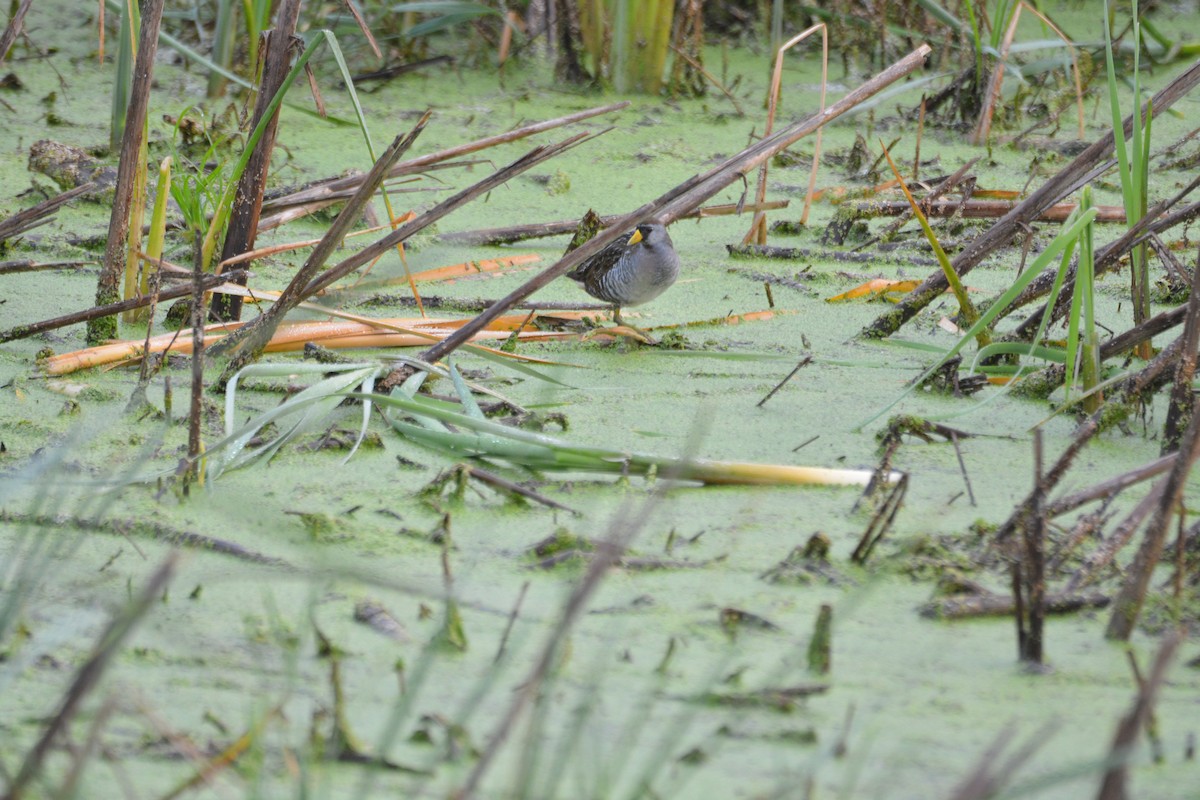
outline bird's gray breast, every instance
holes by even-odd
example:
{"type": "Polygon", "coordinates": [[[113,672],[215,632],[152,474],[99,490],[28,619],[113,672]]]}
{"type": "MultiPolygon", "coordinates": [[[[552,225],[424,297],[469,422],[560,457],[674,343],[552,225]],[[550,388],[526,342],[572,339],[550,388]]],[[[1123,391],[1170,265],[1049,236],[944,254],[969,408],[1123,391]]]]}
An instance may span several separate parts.
{"type": "Polygon", "coordinates": [[[679,275],[679,257],[669,244],[665,246],[641,246],[624,254],[617,265],[602,278],[601,284],[604,294],[625,305],[636,305],[652,300],[672,285],[679,275]]]}

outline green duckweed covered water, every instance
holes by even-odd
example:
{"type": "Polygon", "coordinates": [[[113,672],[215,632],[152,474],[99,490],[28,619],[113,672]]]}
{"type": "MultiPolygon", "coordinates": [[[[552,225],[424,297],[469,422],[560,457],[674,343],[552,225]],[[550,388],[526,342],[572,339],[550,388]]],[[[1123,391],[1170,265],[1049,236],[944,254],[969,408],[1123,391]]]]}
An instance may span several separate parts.
{"type": "MultiPolygon", "coordinates": [[[[83,347],[81,326],[0,346],[0,441],[4,441],[0,561],[6,566],[5,607],[18,611],[0,662],[0,764],[13,775],[112,614],[119,612],[170,548],[169,532],[192,532],[235,543],[287,566],[188,547],[168,592],[147,614],[70,729],[76,743],[112,703],[81,796],[161,796],[194,774],[188,748],[210,758],[268,715],[261,737],[203,796],[445,796],[463,781],[529,672],[584,565],[537,569],[526,548],[561,529],[596,540],[640,517],[632,556],[673,562],[658,570],[616,569],[605,578],[555,660],[549,682],[485,782],[484,796],[633,796],[722,797],[806,796],[896,798],[947,797],[999,733],[1012,727],[1021,741],[1050,723],[1056,728],[1012,782],[1012,797],[1093,797],[1116,722],[1135,696],[1125,650],[1103,641],[1104,610],[1050,619],[1046,630],[1048,674],[1029,674],[1017,664],[1012,620],[937,623],[917,614],[934,590],[920,554],[952,558],[978,544],[973,523],[1000,524],[1032,483],[1031,427],[1050,415],[1047,405],[1004,396],[968,414],[978,401],[915,394],[898,407],[977,434],[960,443],[976,502],[970,504],[952,445],[906,443],[892,465],[912,475],[905,506],[866,570],[847,560],[870,517],[854,489],[667,487],[645,480],[546,475],[537,490],[580,513],[516,507],[487,489],[426,504],[413,494],[454,462],[405,442],[374,419],[379,440],[342,466],[343,453],[286,448],[271,464],[231,473],[183,496],[166,480],[103,491],[110,479],[170,473],[187,443],[185,426],[124,414],[136,378],[128,368],[80,373],[58,382],[36,377],[35,352],[83,347]],[[314,752],[310,735],[328,736],[333,705],[329,660],[318,656],[315,626],[338,647],[348,726],[367,748],[425,775],[326,761],[314,752]],[[833,581],[770,584],[762,575],[819,530],[830,536],[833,581]],[[465,653],[436,644],[445,619],[443,549],[427,539],[449,513],[449,561],[467,643],[465,653]],[[820,682],[829,689],[783,711],[721,704],[714,697],[820,682]],[[806,672],[805,651],[822,603],[833,605],[833,669],[826,679],[806,672]],[[405,631],[396,642],[353,619],[366,600],[384,607],[405,631]],[[726,607],[758,614],[776,627],[728,634],[718,620],[726,607]],[[526,593],[499,662],[509,614],[526,593]]],[[[780,315],[766,322],[686,329],[693,352],[577,344],[520,345],[519,351],[572,365],[547,369],[562,385],[536,381],[463,355],[459,367],[489,371],[489,384],[529,408],[566,415],[569,441],[664,454],[831,467],[873,468],[881,420],[856,431],[929,361],[926,352],[854,338],[886,306],[825,300],[871,277],[924,278],[912,247],[881,263],[734,261],[724,248],[743,236],[749,217],[678,222],[671,232],[685,266],[680,282],[636,318],[644,326],[705,320],[765,308],[761,273],[800,279],[772,289],[780,315]],[[815,360],[760,409],[757,402],[808,352],[815,360]]],[[[444,219],[442,232],[629,211],[744,146],[763,123],[764,57],[731,50],[727,76],[741,75],[746,119],[718,96],[685,101],[632,97],[632,108],[585,127],[615,129],[444,219]]],[[[415,155],[612,100],[556,87],[545,64],[529,59],[504,74],[439,68],[406,77],[362,98],[378,143],[407,128],[427,106],[436,111],[415,155]]],[[[12,64],[26,88],[5,96],[0,215],[28,206],[27,148],[43,136],[85,147],[105,142],[110,68],[63,43],[54,73],[35,61],[12,64]],[[61,125],[47,127],[43,99],[52,91],[61,125]]],[[[1183,755],[1200,707],[1195,645],[1185,643],[1156,709],[1164,762],[1154,765],[1144,744],[1134,756],[1134,797],[1194,798],[1200,769],[1183,755]]],[[[274,182],[281,186],[369,166],[359,133],[284,110],[274,182]]],[[[96,268],[3,276],[0,328],[91,305],[96,268]]],[[[1080,489],[1156,457],[1162,408],[1146,424],[1108,433],[1084,451],[1064,490],[1080,489]]],[[[9,258],[97,258],[74,242],[106,233],[108,206],[80,203],[26,237],[9,258]]],[[[842,151],[870,127],[911,161],[912,129],[894,114],[916,103],[914,91],[826,130],[825,152],[842,151]]],[[[171,134],[159,115],[180,112],[203,92],[204,74],[160,63],[151,114],[152,161],[171,134]]],[[[501,254],[537,252],[546,267],[563,251],[564,237],[501,248],[449,246],[424,238],[408,257],[413,271],[501,254]]],[[[1031,152],[995,145],[975,169],[986,187],[1021,189],[1029,177],[1031,152]]],[[[978,154],[957,132],[925,130],[922,174],[947,174],[978,154]]],[[[394,194],[397,207],[422,207],[488,173],[487,162],[418,184],[436,193],[394,194]]],[[[813,65],[790,61],[781,113],[789,119],[814,107],[813,65]]],[[[499,298],[532,275],[525,272],[437,286],[431,294],[499,298]]],[[[973,271],[967,282],[983,298],[1012,279],[1020,251],[1015,247],[973,271]]],[[[955,339],[935,324],[955,308],[947,298],[895,337],[949,347],[955,339]]],[[[796,217],[808,168],[773,169],[770,194],[795,204],[772,219],[796,217]]],[[[1133,644],[1144,671],[1172,609],[1156,600],[1133,644]]],[[[1127,328],[1126,275],[1101,280],[1105,318],[1127,328]]],[[[257,286],[279,289],[303,256],[284,255],[256,265],[257,286]]],[[[1196,117],[1196,98],[1155,124],[1155,141],[1174,142],[1196,117]]],[[[1043,424],[1045,453],[1056,456],[1069,441],[1074,421],[1062,415],[1043,424]]],[[[810,233],[771,242],[815,249],[834,208],[815,205],[810,233]]],[[[317,236],[326,222],[312,220],[260,236],[259,245],[317,236]]],[[[58,29],[33,13],[29,31],[42,44],[91,34],[58,29]]],[[[188,365],[169,366],[176,419],[187,403],[188,365]]],[[[64,780],[71,757],[57,749],[47,763],[46,796],[64,780]]],[[[1153,177],[1152,199],[1168,196],[1191,175],[1169,170],[1153,177]]],[[[274,407],[278,393],[243,392],[241,416],[274,407]]],[[[582,291],[561,280],[534,299],[584,301],[582,291]]],[[[526,152],[533,139],[480,154],[498,166],[526,152]]],[[[860,185],[834,167],[824,166],[819,186],[860,185]]],[[[348,118],[352,109],[328,79],[330,112],[348,118]]],[[[401,276],[394,254],[376,265],[372,278],[401,276]]],[[[220,398],[214,398],[205,439],[220,437],[220,398]]],[[[162,375],[148,389],[150,404],[163,407],[162,375]]],[[[360,410],[346,407],[335,419],[353,430],[360,410]]],[[[1002,576],[972,575],[996,591],[1008,591],[1002,576]]],[[[1100,203],[1119,203],[1114,185],[1100,184],[1100,203]]],[[[712,202],[736,202],[744,188],[735,184],[712,202]]],[[[1051,171],[1067,161],[1044,151],[1042,167],[1051,171]]],[[[1133,491],[1113,505],[1120,514],[1141,496],[1133,491]]],[[[178,239],[168,258],[186,262],[186,245],[178,239]]],[[[1178,70],[1171,66],[1149,78],[1157,86],[1178,70]]],[[[1047,242],[1055,226],[1039,224],[1037,243],[1047,242]]],[[[967,239],[982,222],[945,237],[967,239]]],[[[847,75],[833,95],[860,82],[847,75]]]]}

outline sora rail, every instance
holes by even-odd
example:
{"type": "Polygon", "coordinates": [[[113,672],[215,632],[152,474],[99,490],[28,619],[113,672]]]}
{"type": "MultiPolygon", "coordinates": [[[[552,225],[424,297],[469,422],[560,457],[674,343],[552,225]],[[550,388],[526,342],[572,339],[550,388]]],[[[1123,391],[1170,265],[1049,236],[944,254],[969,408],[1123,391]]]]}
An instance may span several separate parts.
{"type": "Polygon", "coordinates": [[[619,239],[568,273],[568,277],[579,283],[589,295],[614,305],[614,321],[623,325],[620,315],[620,307],[638,305],[654,299],[674,283],[679,273],[679,258],[665,227],[657,223],[647,223],[638,226],[629,237],[619,239]]]}

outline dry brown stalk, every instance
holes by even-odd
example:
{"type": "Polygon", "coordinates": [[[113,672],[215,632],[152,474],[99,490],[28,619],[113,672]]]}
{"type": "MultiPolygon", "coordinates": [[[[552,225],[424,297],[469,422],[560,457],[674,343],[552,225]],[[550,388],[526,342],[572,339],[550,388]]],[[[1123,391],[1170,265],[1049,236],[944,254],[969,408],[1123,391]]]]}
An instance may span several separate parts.
{"type": "MultiPolygon", "coordinates": [[[[1047,495],[1054,489],[1066,474],[1073,460],[1086,445],[1101,429],[1104,407],[1085,419],[1076,430],[1072,441],[1064,450],[1052,467],[1045,473],[1039,486],[1035,486],[995,534],[994,541],[1003,544],[1028,522],[1039,491],[1047,495]]],[[[1124,402],[1136,398],[1170,366],[1178,356],[1180,343],[1178,339],[1142,369],[1126,380],[1119,390],[1124,402]]]]}
{"type": "Polygon", "coordinates": [[[75,268],[92,265],[96,263],[92,261],[80,261],[72,260],[37,263],[30,259],[22,259],[14,261],[0,262],[0,275],[75,268]]]}
{"type": "MultiPolygon", "coordinates": [[[[597,253],[637,224],[653,217],[665,225],[692,211],[723,188],[738,180],[773,155],[858,105],[874,94],[921,66],[931,49],[926,45],[922,45],[910,54],[845,96],[822,113],[811,115],[758,142],[705,173],[695,177],[672,189],[656,200],[632,212],[565,256],[559,261],[502,299],[455,334],[426,351],[422,358],[431,361],[441,359],[456,349],[490,321],[597,253]]],[[[394,370],[389,379],[398,379],[400,374],[394,370]]]]}
{"type": "Polygon", "coordinates": [[[1130,796],[1126,785],[1128,769],[1138,732],[1145,726],[1152,713],[1158,692],[1165,680],[1166,671],[1181,640],[1181,635],[1175,634],[1164,638],[1146,679],[1140,686],[1132,707],[1121,719],[1117,727],[1107,761],[1107,768],[1096,800],[1125,800],[1130,796]]]}
{"type": "MultiPolygon", "coordinates": [[[[969,243],[951,263],[960,277],[965,275],[996,249],[1003,246],[1025,225],[1046,208],[1058,202],[1078,185],[1078,181],[1111,156],[1114,146],[1114,137],[1111,131],[1099,138],[1066,167],[1036,190],[992,226],[969,243]]],[[[893,334],[922,309],[942,294],[947,287],[945,275],[938,269],[898,305],[872,322],[861,334],[868,338],[884,338],[893,334]]],[[[1151,101],[1156,115],[1163,113],[1200,82],[1200,60],[1157,93],[1151,101]]],[[[1132,131],[1132,115],[1124,120],[1125,137],[1132,131]]]]}
{"type": "MultiPolygon", "coordinates": [[[[280,106],[275,111],[264,127],[263,132],[239,179],[225,234],[220,260],[224,261],[254,249],[266,181],[277,133],[280,106]]],[[[262,69],[250,128],[254,131],[259,126],[277,93],[286,89],[284,82],[290,71],[295,32],[301,4],[299,0],[283,0],[277,7],[273,27],[264,33],[261,51],[262,69]]],[[[240,319],[242,301],[240,297],[223,295],[213,300],[210,316],[211,321],[240,319]]]]}
{"type": "Polygon", "coordinates": [[[235,333],[227,337],[212,348],[213,358],[228,356],[232,358],[221,380],[222,384],[236,371],[259,355],[284,317],[310,295],[304,289],[318,273],[357,220],[362,209],[382,182],[387,171],[412,144],[423,130],[430,116],[428,110],[407,135],[398,135],[376,162],[357,190],[284,290],[269,310],[235,333]]]}
{"type": "MultiPolygon", "coordinates": [[[[828,61],[828,31],[825,23],[817,23],[780,45],[775,55],[772,77],[768,93],[768,114],[763,136],[769,137],[773,128],[781,90],[783,59],[785,52],[819,30],[822,37],[822,64],[821,87],[818,114],[825,110],[828,61]]],[[[813,194],[820,156],[821,131],[818,127],[816,134],[808,187],[800,220],[800,225],[806,225],[813,194]]],[[[753,244],[766,245],[767,226],[765,212],[757,211],[753,219],[750,228],[742,241],[742,245],[753,244]]],[[[760,164],[754,202],[761,204],[765,199],[768,165],[768,160],[760,164]]]]}
{"type": "Polygon", "coordinates": [[[1061,498],[1047,505],[1045,511],[1047,517],[1052,518],[1072,511],[1088,503],[1111,498],[1125,489],[1163,473],[1173,464],[1173,454],[1160,457],[1142,466],[1095,485],[1087,489],[1081,490],[1061,498]]]}
{"type": "Polygon", "coordinates": [[[76,187],[54,197],[49,198],[29,208],[15,214],[0,222],[0,243],[19,234],[49,222],[52,215],[60,208],[78,197],[94,190],[97,184],[89,182],[76,187]]]}
{"type": "Polygon", "coordinates": [[[1131,635],[1144,602],[1152,573],[1160,560],[1172,516],[1179,506],[1192,466],[1200,455],[1200,416],[1195,411],[1200,401],[1194,401],[1190,425],[1182,438],[1171,470],[1163,480],[1162,495],[1154,514],[1143,535],[1142,544],[1127,572],[1125,581],[1114,603],[1113,611],[1105,634],[1106,638],[1127,641],[1131,635]]]}
{"type": "Polygon", "coordinates": [[[8,53],[22,29],[24,19],[33,0],[21,0],[20,4],[16,9],[4,31],[0,36],[0,65],[4,62],[8,53]]]}
{"type": "Polygon", "coordinates": [[[971,143],[978,146],[986,144],[990,133],[990,129],[996,103],[998,102],[1005,69],[1005,63],[1019,22],[1021,7],[1018,5],[1013,12],[1003,37],[996,60],[991,71],[989,83],[984,95],[982,108],[971,143]]]}
{"type": "Polygon", "coordinates": [[[1044,507],[1046,493],[1041,483],[1043,454],[1041,429],[1034,431],[1034,492],[1029,524],[1024,526],[1024,543],[1022,560],[1026,606],[1025,612],[1028,623],[1027,635],[1021,644],[1020,659],[1042,665],[1046,591],[1045,580],[1045,518],[1044,507]]]}
{"type": "Polygon", "coordinates": [[[670,44],[671,49],[679,57],[719,90],[733,105],[739,117],[745,117],[745,112],[737,98],[717,77],[713,75],[697,60],[674,44],[670,44]]]}
{"type": "Polygon", "coordinates": [[[1162,452],[1167,453],[1175,450],[1179,447],[1184,431],[1190,422],[1193,402],[1192,382],[1196,371],[1197,348],[1200,343],[1200,263],[1192,276],[1192,282],[1187,307],[1187,315],[1182,340],[1181,356],[1177,365],[1163,432],[1162,452]]]}
{"type": "MultiPolygon", "coordinates": [[[[85,322],[102,317],[115,315],[127,310],[148,306],[155,301],[154,296],[147,295],[65,315],[29,325],[17,326],[6,331],[0,332],[0,343],[22,338],[74,324],[85,322]]],[[[191,283],[159,291],[158,301],[173,299],[190,294],[193,290],[191,283]]],[[[206,291],[224,282],[232,276],[244,273],[241,269],[221,276],[211,275],[205,276],[201,287],[206,291]]]]}
{"type": "Polygon", "coordinates": [[[1001,731],[978,761],[972,771],[950,796],[950,800],[985,800],[998,795],[1024,763],[1030,759],[1051,738],[1058,724],[1051,722],[1044,725],[1011,755],[1001,762],[1000,757],[1015,733],[1015,729],[1010,726],[1001,731]]]}
{"type": "MultiPolygon", "coordinates": [[[[920,203],[922,210],[928,217],[947,217],[959,214],[965,218],[998,218],[1009,212],[1017,205],[1015,201],[983,199],[971,199],[964,201],[941,201],[930,203],[924,200],[920,203]]],[[[854,208],[855,213],[862,216],[897,216],[909,210],[907,201],[891,200],[881,200],[856,204],[854,208]]],[[[1076,203],[1058,203],[1043,210],[1034,218],[1038,221],[1064,222],[1077,207],[1076,203]]],[[[1125,223],[1125,208],[1118,206],[1098,206],[1099,213],[1095,222],[1125,223]]]]}
{"type": "MultiPolygon", "coordinates": [[[[453,196],[398,228],[388,235],[334,266],[312,280],[297,295],[299,300],[313,295],[387,251],[410,236],[441,218],[456,208],[502,184],[513,177],[573,147],[583,141],[592,138],[591,134],[581,133],[553,145],[537,147],[516,161],[453,196]]],[[[461,330],[454,335],[459,343],[468,340],[477,332],[477,328],[460,337],[461,330]]]]}
{"type": "MultiPolygon", "coordinates": [[[[95,300],[97,307],[112,303],[120,297],[121,280],[127,261],[127,247],[131,212],[141,169],[140,153],[144,141],[154,63],[164,2],[160,0],[147,0],[142,7],[137,53],[132,74],[131,96],[127,110],[117,173],[117,180],[110,218],[106,249],[97,285],[95,300]]],[[[104,316],[90,319],[88,323],[87,340],[94,344],[116,336],[117,318],[104,316]]],[[[140,218],[135,224],[142,225],[140,218]]]]}
{"type": "MultiPolygon", "coordinates": [[[[528,239],[560,235],[573,232],[579,224],[578,219],[557,221],[499,228],[441,234],[437,237],[439,241],[473,245],[492,245],[507,244],[528,239]]],[[[760,204],[721,204],[701,207],[678,218],[684,219],[734,215],[749,212],[783,209],[788,207],[789,200],[777,201],[766,201],[760,204]]],[[[602,226],[608,227],[622,219],[621,215],[606,215],[600,217],[602,226]]]]}
{"type": "MultiPolygon", "coordinates": [[[[984,593],[980,594],[958,595],[934,600],[922,607],[920,612],[923,617],[942,619],[955,619],[998,616],[1010,616],[1014,614],[1016,603],[1012,594],[984,593]]],[[[1044,608],[1046,613],[1059,614],[1071,613],[1088,608],[1100,608],[1109,604],[1110,598],[1106,593],[1080,594],[1061,592],[1045,595],[1044,608]]]]}
{"type": "MultiPolygon", "coordinates": [[[[435,168],[443,162],[498,145],[509,143],[540,133],[595,117],[621,110],[630,105],[629,101],[622,101],[535,123],[503,133],[470,142],[396,164],[387,173],[387,178],[413,174],[435,168]]],[[[275,208],[325,198],[331,193],[356,190],[363,179],[362,174],[345,177],[337,177],[315,183],[296,193],[272,200],[266,207],[275,208]]]]}

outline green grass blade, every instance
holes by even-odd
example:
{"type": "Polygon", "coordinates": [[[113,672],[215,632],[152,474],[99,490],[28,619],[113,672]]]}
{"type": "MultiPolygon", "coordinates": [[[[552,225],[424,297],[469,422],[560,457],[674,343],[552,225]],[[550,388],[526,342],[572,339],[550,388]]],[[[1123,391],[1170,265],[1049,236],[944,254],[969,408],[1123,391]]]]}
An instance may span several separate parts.
{"type": "Polygon", "coordinates": [[[449,367],[453,383],[462,405],[467,415],[477,419],[484,419],[485,416],[475,399],[472,393],[465,383],[456,366],[452,362],[449,367]]]}
{"type": "Polygon", "coordinates": [[[1074,224],[1064,227],[1036,259],[990,307],[980,316],[979,320],[966,331],[957,343],[914,381],[899,395],[883,408],[854,427],[858,430],[882,416],[911,393],[940,366],[959,352],[998,316],[1051,261],[1078,239],[1085,225],[1093,220],[1099,211],[1093,208],[1081,214],[1074,224]]]}

